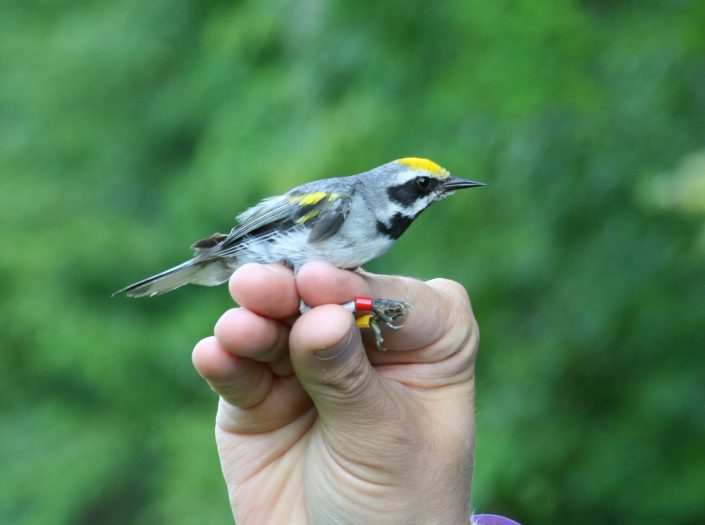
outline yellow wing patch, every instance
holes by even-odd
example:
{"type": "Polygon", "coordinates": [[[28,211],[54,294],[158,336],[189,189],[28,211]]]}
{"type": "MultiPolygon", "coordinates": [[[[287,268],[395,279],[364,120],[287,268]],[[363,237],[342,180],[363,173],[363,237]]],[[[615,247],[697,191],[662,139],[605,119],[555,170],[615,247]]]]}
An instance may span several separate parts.
{"type": "Polygon", "coordinates": [[[414,170],[425,170],[441,178],[449,177],[449,172],[436,163],[429,159],[421,158],[411,157],[409,158],[403,158],[396,161],[414,170]]]}
{"type": "Polygon", "coordinates": [[[296,202],[298,205],[303,206],[315,205],[323,199],[328,195],[326,192],[315,192],[306,194],[294,196],[290,198],[290,202],[292,203],[296,202]]]}
{"type": "Polygon", "coordinates": [[[320,211],[319,209],[315,209],[311,211],[302,216],[295,220],[296,223],[301,224],[302,224],[310,220],[318,215],[319,215],[320,211]]]}
{"type": "Polygon", "coordinates": [[[318,204],[322,200],[326,198],[331,202],[332,202],[340,198],[340,195],[336,193],[330,193],[321,191],[319,192],[315,192],[299,195],[292,196],[289,200],[290,203],[296,203],[300,206],[312,206],[318,204]]]}
{"type": "Polygon", "coordinates": [[[302,224],[312,219],[320,214],[322,210],[320,206],[315,206],[325,199],[332,203],[340,198],[340,194],[320,191],[297,195],[290,197],[289,202],[302,208],[309,207],[313,207],[312,209],[295,220],[295,223],[302,224]]]}

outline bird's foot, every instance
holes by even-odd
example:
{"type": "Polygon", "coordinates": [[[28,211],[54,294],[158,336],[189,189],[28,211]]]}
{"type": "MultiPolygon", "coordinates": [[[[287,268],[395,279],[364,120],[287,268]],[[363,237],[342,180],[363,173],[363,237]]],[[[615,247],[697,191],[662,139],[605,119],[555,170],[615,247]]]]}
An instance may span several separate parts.
{"type": "MultiPolygon", "coordinates": [[[[382,325],[394,331],[401,329],[404,325],[404,319],[411,307],[411,304],[397,300],[377,299],[366,297],[356,297],[355,299],[341,305],[344,308],[349,311],[355,316],[356,324],[359,328],[369,328],[373,331],[376,348],[379,352],[388,350],[383,346],[384,341],[382,333],[382,325]]],[[[302,314],[310,310],[310,306],[301,301],[299,310],[302,314]]]]}
{"type": "Polygon", "coordinates": [[[354,300],[344,304],[342,306],[352,312],[356,318],[356,323],[359,328],[370,328],[374,334],[376,349],[379,351],[386,351],[382,331],[382,325],[394,331],[401,329],[404,325],[404,319],[412,305],[402,301],[382,299],[375,299],[367,297],[356,297],[354,300]]]}

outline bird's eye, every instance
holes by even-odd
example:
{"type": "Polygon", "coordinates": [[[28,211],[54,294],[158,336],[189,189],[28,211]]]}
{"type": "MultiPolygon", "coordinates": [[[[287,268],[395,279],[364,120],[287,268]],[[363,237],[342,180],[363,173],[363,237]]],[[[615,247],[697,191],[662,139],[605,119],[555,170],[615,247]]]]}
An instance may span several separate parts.
{"type": "Polygon", "coordinates": [[[416,186],[421,190],[428,190],[431,185],[431,179],[428,177],[423,176],[415,179],[416,186]]]}

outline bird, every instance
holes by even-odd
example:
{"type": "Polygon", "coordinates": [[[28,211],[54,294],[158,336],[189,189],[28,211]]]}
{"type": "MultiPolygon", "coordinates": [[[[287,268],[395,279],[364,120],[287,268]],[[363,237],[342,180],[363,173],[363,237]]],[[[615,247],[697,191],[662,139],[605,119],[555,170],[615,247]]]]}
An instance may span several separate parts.
{"type": "MultiPolygon", "coordinates": [[[[193,244],[194,256],[187,261],[118,290],[112,295],[125,294],[130,297],[153,296],[169,292],[187,284],[214,286],[226,282],[237,268],[248,263],[282,263],[296,271],[307,262],[315,260],[325,261],[339,268],[355,269],[387,252],[420,214],[433,203],[450,195],[460,189],[484,186],[484,183],[455,176],[432,160],[418,157],[407,157],[392,161],[367,171],[353,175],[316,180],[294,188],[283,194],[266,198],[237,216],[235,225],[228,234],[216,233],[193,244]]],[[[376,298],[376,306],[367,301],[354,301],[348,306],[353,312],[368,307],[377,339],[380,344],[379,322],[397,328],[394,320],[404,315],[409,304],[376,298]]]]}

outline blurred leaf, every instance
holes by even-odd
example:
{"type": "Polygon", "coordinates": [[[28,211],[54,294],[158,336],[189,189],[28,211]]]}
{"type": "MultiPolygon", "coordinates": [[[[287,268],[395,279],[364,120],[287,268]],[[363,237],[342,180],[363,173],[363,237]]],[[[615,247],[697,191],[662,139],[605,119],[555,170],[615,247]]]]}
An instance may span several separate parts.
{"type": "Polygon", "coordinates": [[[112,290],[187,258],[191,241],[231,227],[234,215],[263,198],[316,178],[353,174],[402,156],[430,156],[456,174],[485,181],[489,187],[457,195],[427,211],[389,253],[368,265],[371,271],[457,279],[469,289],[483,333],[478,369],[478,442],[473,504],[477,510],[507,514],[524,523],[703,523],[705,332],[705,187],[705,2],[641,2],[529,0],[486,2],[299,2],[139,1],[61,3],[38,1],[0,3],[0,309],[0,462],[0,523],[227,523],[230,513],[212,438],[215,399],[191,367],[189,351],[230,304],[226,290],[190,287],[150,300],[110,299],[112,290]]]}

